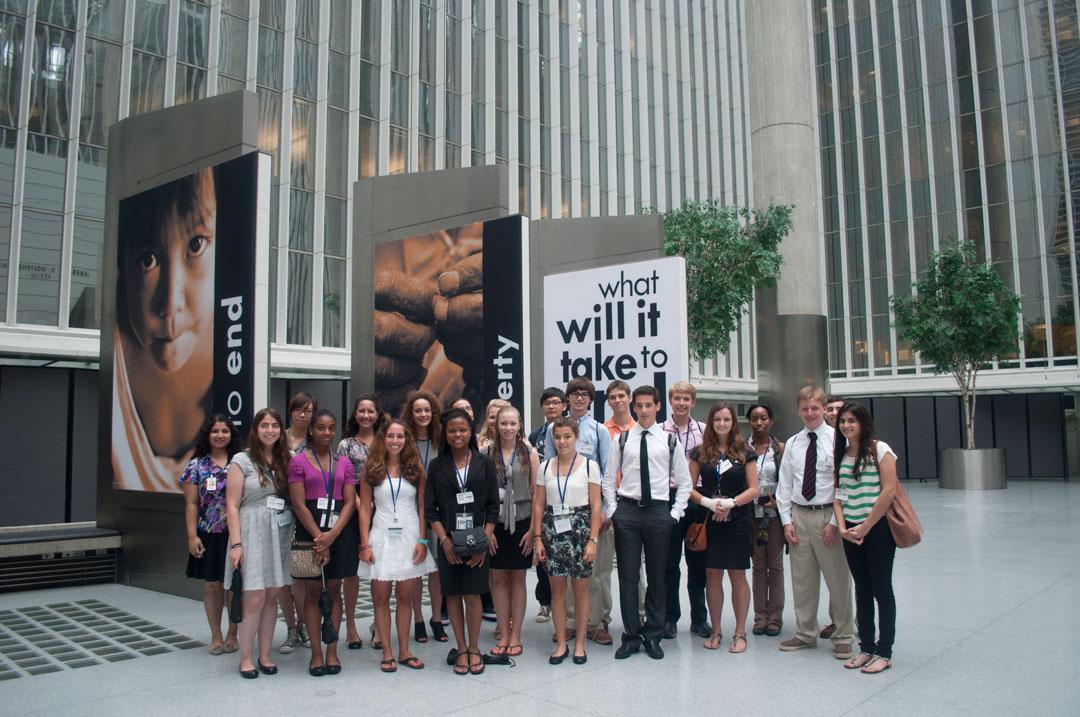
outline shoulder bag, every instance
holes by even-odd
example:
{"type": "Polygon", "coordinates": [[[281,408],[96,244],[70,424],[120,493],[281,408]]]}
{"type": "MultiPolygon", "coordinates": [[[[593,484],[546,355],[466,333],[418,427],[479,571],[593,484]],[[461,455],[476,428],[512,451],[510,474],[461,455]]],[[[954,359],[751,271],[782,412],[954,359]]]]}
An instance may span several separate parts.
{"type": "MultiPolygon", "coordinates": [[[[921,523],[898,475],[896,492],[885,517],[897,547],[904,548],[914,546],[921,541],[923,530],[921,523]]],[[[877,448],[876,440],[873,447],[872,457],[881,475],[876,454],[877,448]]]]}
{"type": "Polygon", "coordinates": [[[487,533],[483,527],[474,527],[469,529],[455,530],[451,533],[454,553],[461,559],[467,559],[481,553],[487,552],[489,548],[487,533]]]}
{"type": "MultiPolygon", "coordinates": [[[[692,522],[687,528],[685,539],[685,544],[686,550],[693,552],[702,552],[706,550],[708,544],[707,525],[709,517],[707,513],[705,517],[701,522],[692,522]]],[[[718,487],[718,481],[714,491],[714,498],[718,487]]]]}

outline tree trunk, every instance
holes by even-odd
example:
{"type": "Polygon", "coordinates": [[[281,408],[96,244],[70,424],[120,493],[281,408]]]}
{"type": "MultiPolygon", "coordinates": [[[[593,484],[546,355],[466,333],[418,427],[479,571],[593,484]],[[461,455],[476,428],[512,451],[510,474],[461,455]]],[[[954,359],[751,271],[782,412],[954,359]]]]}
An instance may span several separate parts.
{"type": "Polygon", "coordinates": [[[970,405],[966,412],[967,432],[967,449],[971,450],[975,448],[975,427],[976,405],[976,390],[975,385],[976,375],[976,371],[972,370],[969,375],[966,393],[966,400],[970,405]]]}

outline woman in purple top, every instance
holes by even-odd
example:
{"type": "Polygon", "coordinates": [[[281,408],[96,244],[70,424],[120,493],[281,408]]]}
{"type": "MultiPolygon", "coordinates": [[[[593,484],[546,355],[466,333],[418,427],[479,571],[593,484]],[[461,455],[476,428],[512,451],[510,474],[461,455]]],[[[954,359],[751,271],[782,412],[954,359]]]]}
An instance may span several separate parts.
{"type": "MultiPolygon", "coordinates": [[[[321,408],[312,418],[308,446],[291,460],[288,473],[289,494],[297,520],[295,537],[297,541],[312,541],[325,564],[323,572],[333,605],[332,616],[335,632],[340,626],[342,612],[341,579],[356,574],[358,563],[358,532],[352,519],[355,509],[355,471],[350,460],[335,455],[331,449],[336,433],[336,419],[330,411],[321,408]]],[[[305,579],[305,604],[304,617],[311,637],[311,658],[308,671],[312,676],[333,675],[342,671],[334,642],[328,644],[324,663],[320,641],[317,637],[320,633],[319,593],[322,589],[321,578],[305,579]]]]}
{"type": "Polygon", "coordinates": [[[188,577],[204,580],[204,605],[212,636],[209,651],[212,655],[235,652],[237,648],[236,625],[230,622],[227,636],[223,638],[221,628],[223,607],[232,594],[224,590],[223,579],[228,549],[228,530],[225,504],[227,468],[230,456],[239,451],[239,441],[228,418],[217,413],[205,421],[194,439],[194,458],[188,463],[179,479],[185,500],[185,519],[187,530],[189,557],[186,572],[188,577]]]}

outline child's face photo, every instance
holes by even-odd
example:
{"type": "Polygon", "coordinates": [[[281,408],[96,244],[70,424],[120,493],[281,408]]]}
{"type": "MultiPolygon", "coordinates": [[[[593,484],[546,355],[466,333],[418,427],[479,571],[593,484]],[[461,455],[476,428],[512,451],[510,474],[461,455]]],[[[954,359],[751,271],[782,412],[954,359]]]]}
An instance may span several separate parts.
{"type": "Polygon", "coordinates": [[[181,206],[179,202],[172,202],[160,223],[150,227],[128,246],[122,260],[128,306],[128,316],[134,336],[160,370],[170,372],[181,369],[201,345],[205,348],[211,345],[214,292],[214,251],[217,206],[212,170],[204,170],[196,179],[190,206],[181,206]]]}

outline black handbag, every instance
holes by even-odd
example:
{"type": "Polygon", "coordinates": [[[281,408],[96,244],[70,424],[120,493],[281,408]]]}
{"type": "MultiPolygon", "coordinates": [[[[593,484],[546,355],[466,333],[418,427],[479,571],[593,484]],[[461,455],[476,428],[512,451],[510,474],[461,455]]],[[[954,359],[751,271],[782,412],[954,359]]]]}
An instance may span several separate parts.
{"type": "Polygon", "coordinates": [[[451,534],[454,552],[460,559],[466,559],[488,551],[489,545],[486,530],[482,527],[474,527],[469,529],[455,530],[451,534]]]}
{"type": "Polygon", "coordinates": [[[243,609],[242,594],[243,590],[242,577],[239,567],[233,573],[230,589],[232,594],[229,609],[229,618],[231,623],[238,624],[243,621],[243,609]]]}

